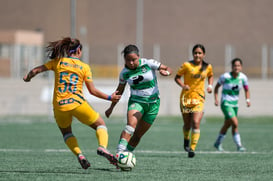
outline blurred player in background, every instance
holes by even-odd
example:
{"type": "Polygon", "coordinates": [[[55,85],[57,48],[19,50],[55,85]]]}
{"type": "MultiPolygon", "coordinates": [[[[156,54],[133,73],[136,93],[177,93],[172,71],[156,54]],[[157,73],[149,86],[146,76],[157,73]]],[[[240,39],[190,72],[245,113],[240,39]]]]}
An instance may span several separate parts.
{"type": "MultiPolygon", "coordinates": [[[[119,84],[117,88],[118,94],[123,94],[127,82],[130,87],[130,97],[128,103],[127,120],[127,124],[121,134],[118,146],[117,147],[117,153],[122,151],[127,150],[132,152],[135,149],[143,135],[147,132],[155,120],[159,110],[160,102],[159,91],[157,83],[156,70],[163,76],[169,76],[171,73],[171,69],[168,67],[155,60],[151,59],[140,58],[138,48],[134,45],[129,45],[124,48],[123,53],[125,62],[125,66],[121,72],[119,78],[119,84]]],[[[107,109],[105,113],[108,118],[110,116],[117,102],[112,102],[111,106],[107,109]]]]}
{"type": "Polygon", "coordinates": [[[232,127],[232,131],[233,139],[237,147],[238,152],[247,150],[242,146],[241,139],[240,135],[238,131],[238,120],[237,116],[238,108],[239,92],[243,87],[245,92],[246,103],[249,108],[250,104],[250,94],[248,86],[248,81],[247,76],[242,72],[242,60],[238,58],[232,59],[232,72],[227,72],[221,75],[215,87],[214,91],[215,105],[217,106],[219,105],[218,96],[218,90],[220,86],[223,86],[222,90],[221,103],[221,109],[225,117],[225,122],[221,129],[218,137],[215,143],[214,142],[214,147],[219,151],[225,151],[222,147],[222,141],[224,140],[226,133],[230,126],[232,127]]]}
{"type": "Polygon", "coordinates": [[[177,73],[175,77],[175,81],[182,89],[180,96],[180,107],[184,123],[183,127],[184,139],[184,148],[188,153],[188,157],[194,157],[197,144],[200,137],[200,123],[202,119],[203,115],[203,108],[205,100],[205,79],[208,78],[208,83],[207,92],[212,93],[213,75],[212,65],[207,63],[204,61],[205,53],[205,48],[202,44],[197,44],[192,48],[193,59],[182,64],[177,73]],[[181,77],[184,76],[184,80],[182,83],[181,77]]]}
{"type": "Polygon", "coordinates": [[[31,70],[23,79],[25,82],[29,82],[36,75],[42,72],[50,70],[54,71],[55,75],[55,82],[53,102],[54,111],[54,115],[57,124],[63,136],[64,141],[68,147],[77,157],[83,169],[90,167],[90,164],[80,149],[75,136],[73,135],[71,126],[72,122],[72,117],[76,117],[82,123],[89,126],[95,130],[99,146],[97,150],[97,154],[106,157],[110,162],[112,164],[116,165],[116,158],[106,149],[108,144],[108,135],[107,128],[104,121],[98,113],[94,111],[92,107],[86,101],[83,94],[83,84],[84,82],[90,94],[100,98],[114,102],[117,102],[121,96],[116,94],[116,92],[111,95],[108,95],[95,88],[92,78],[92,74],[89,66],[80,60],[82,53],[82,45],[78,39],[72,39],[69,37],[64,38],[64,39],[52,42],[51,41],[47,47],[47,51],[50,61],[31,70]]]}

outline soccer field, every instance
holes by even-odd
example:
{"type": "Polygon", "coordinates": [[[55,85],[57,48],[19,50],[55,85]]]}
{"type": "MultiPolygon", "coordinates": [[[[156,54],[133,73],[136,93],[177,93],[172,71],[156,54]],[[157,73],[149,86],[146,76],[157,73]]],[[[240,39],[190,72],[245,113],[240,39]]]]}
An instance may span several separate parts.
{"type": "MultiPolygon", "coordinates": [[[[218,152],[213,148],[213,144],[223,123],[223,118],[207,117],[205,122],[201,124],[201,135],[194,158],[188,158],[186,153],[183,149],[182,122],[181,117],[159,117],[149,131],[142,139],[135,151],[137,161],[136,166],[131,172],[122,172],[118,170],[104,158],[96,155],[97,142],[96,138],[95,131],[79,123],[75,119],[73,123],[73,131],[83,152],[91,163],[91,167],[87,170],[83,170],[80,166],[76,158],[67,148],[55,123],[42,116],[21,116],[3,117],[2,115],[0,125],[0,180],[74,180],[128,180],[132,181],[157,180],[218,180],[272,180],[273,176],[273,145],[272,141],[273,119],[272,117],[239,118],[239,129],[242,139],[242,143],[248,150],[244,153],[237,152],[233,142],[230,130],[227,135],[223,146],[226,151],[222,153],[218,152]]],[[[121,130],[125,127],[124,118],[105,119],[108,128],[109,136],[109,150],[114,152],[118,141],[121,130]]]]}

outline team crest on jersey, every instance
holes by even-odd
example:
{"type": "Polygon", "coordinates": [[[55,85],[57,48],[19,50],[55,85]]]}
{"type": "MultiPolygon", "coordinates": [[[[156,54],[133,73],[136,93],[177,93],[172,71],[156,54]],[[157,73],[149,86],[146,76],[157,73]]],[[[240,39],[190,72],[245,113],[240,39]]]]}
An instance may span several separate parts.
{"type": "Polygon", "coordinates": [[[126,80],[130,77],[128,73],[127,73],[123,75],[124,79],[126,80]]]}
{"type": "Polygon", "coordinates": [[[229,116],[232,116],[232,112],[228,112],[229,116]]]}
{"type": "Polygon", "coordinates": [[[144,67],[142,67],[141,72],[143,73],[147,72],[147,69],[144,67]]]}

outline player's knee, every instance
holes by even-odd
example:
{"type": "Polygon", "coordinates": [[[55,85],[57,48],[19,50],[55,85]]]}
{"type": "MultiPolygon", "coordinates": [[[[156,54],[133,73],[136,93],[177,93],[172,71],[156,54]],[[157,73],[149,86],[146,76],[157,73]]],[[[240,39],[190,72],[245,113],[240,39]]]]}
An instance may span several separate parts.
{"type": "Polygon", "coordinates": [[[99,125],[101,126],[97,126],[96,130],[101,129],[103,129],[107,131],[107,127],[104,125],[99,125]]]}
{"type": "Polygon", "coordinates": [[[70,132],[68,133],[63,134],[63,137],[65,143],[69,138],[74,137],[73,133],[70,132]]]}
{"type": "Polygon", "coordinates": [[[131,135],[133,135],[135,130],[136,129],[129,125],[126,125],[124,129],[125,132],[131,135]]]}
{"type": "Polygon", "coordinates": [[[193,129],[192,132],[195,133],[200,133],[200,129],[193,129]]]}

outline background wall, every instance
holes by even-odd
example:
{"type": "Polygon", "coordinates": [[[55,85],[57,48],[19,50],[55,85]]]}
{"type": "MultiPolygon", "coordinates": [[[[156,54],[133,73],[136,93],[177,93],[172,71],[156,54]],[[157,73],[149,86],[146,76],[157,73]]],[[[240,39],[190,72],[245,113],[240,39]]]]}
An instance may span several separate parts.
{"type": "MultiPolygon", "coordinates": [[[[1,29],[9,30],[16,29],[24,29],[38,31],[44,33],[44,43],[62,38],[62,37],[71,35],[71,1],[76,1],[75,9],[76,19],[75,23],[76,37],[80,39],[84,45],[85,49],[85,61],[93,65],[94,69],[100,65],[109,66],[114,66],[118,63],[119,45],[134,44],[139,44],[143,56],[149,58],[155,57],[164,63],[175,69],[190,58],[190,52],[194,44],[199,43],[204,44],[207,50],[206,60],[214,65],[216,74],[219,75],[225,70],[226,62],[235,57],[240,57],[245,61],[244,70],[250,77],[260,78],[262,73],[262,48],[265,44],[267,49],[266,55],[267,59],[265,72],[271,79],[273,76],[273,25],[272,21],[273,17],[273,0],[194,0],[190,1],[186,0],[117,0],[113,1],[105,0],[49,0],[45,1],[39,0],[10,0],[8,1],[0,0],[2,5],[0,8],[0,19],[1,29]],[[155,45],[159,48],[159,54],[155,55],[154,49],[155,45]],[[226,52],[226,46],[231,46],[231,52],[226,52]],[[225,57],[229,57],[227,61],[225,57]]],[[[104,71],[100,70],[96,72],[106,72],[108,69],[104,71]]],[[[103,76],[106,74],[102,74],[98,76],[103,76]]]]}
{"type": "MultiPolygon", "coordinates": [[[[272,9],[273,5],[273,0],[231,0],[227,1],[219,0],[119,0],[112,1],[106,0],[23,0],[0,0],[0,30],[7,31],[13,31],[22,30],[39,32],[43,36],[44,46],[50,41],[54,41],[63,37],[72,35],[72,29],[75,28],[75,37],[79,38],[84,46],[83,60],[91,65],[96,85],[103,90],[111,92],[116,89],[118,73],[124,62],[120,53],[126,44],[136,44],[140,47],[143,57],[154,58],[171,67],[175,73],[180,65],[191,58],[191,50],[194,44],[201,43],[205,45],[207,51],[205,60],[213,65],[216,80],[224,71],[230,70],[230,60],[235,57],[243,58],[243,71],[250,77],[251,96],[253,107],[245,108],[243,96],[240,102],[241,106],[239,113],[243,115],[273,115],[272,81],[273,73],[273,13],[272,9]],[[75,26],[73,26],[71,12],[72,7],[71,2],[75,2],[75,26]]],[[[47,61],[43,51],[40,51],[39,61],[30,59],[25,55],[34,56],[29,53],[24,54],[24,62],[17,63],[24,64],[24,68],[16,78],[6,78],[0,77],[1,88],[0,93],[0,115],[9,114],[52,114],[50,96],[52,85],[52,77],[48,74],[44,74],[36,78],[29,84],[23,83],[22,78],[25,73],[39,62],[47,61]]],[[[178,100],[180,89],[174,82],[172,78],[159,80],[162,100],[160,115],[175,115],[180,114],[178,100]]],[[[213,95],[207,95],[206,114],[222,114],[220,110],[213,105],[213,95]]],[[[9,76],[5,71],[12,65],[6,57],[2,57],[3,44],[0,40],[0,62],[2,67],[0,72],[9,76]]],[[[91,104],[102,114],[110,103],[97,101],[90,97],[91,104]]],[[[127,105],[121,101],[114,114],[124,114],[127,105]]]]}
{"type": "MultiPolygon", "coordinates": [[[[29,83],[26,83],[21,80],[14,80],[0,79],[1,90],[0,105],[0,115],[32,115],[30,114],[39,115],[52,115],[52,102],[53,80],[47,80],[37,77],[29,83]]],[[[273,116],[273,80],[269,81],[263,81],[255,79],[249,80],[252,106],[247,108],[245,103],[244,92],[241,90],[239,105],[240,103],[239,115],[246,116],[273,116]]],[[[180,115],[179,102],[180,89],[176,84],[171,76],[171,78],[163,78],[158,80],[159,84],[161,99],[161,105],[159,115],[180,115]]],[[[117,83],[118,85],[117,79],[94,79],[94,83],[97,88],[109,94],[116,90],[117,83]]],[[[105,111],[110,105],[109,101],[102,100],[89,95],[89,93],[85,89],[85,97],[94,109],[103,115],[105,111]]],[[[214,106],[213,94],[206,94],[205,113],[207,115],[223,115],[219,107],[214,106]]],[[[125,116],[127,108],[127,101],[129,94],[128,88],[127,90],[113,112],[113,116],[125,116]]]]}

